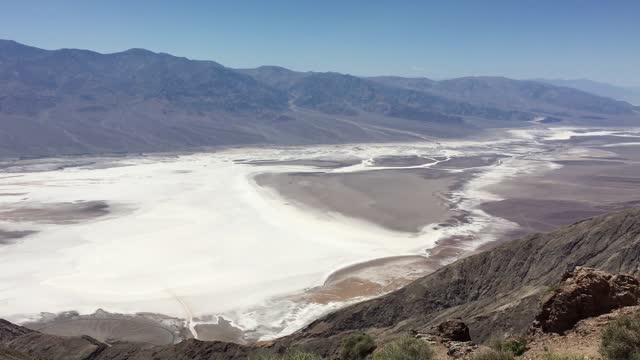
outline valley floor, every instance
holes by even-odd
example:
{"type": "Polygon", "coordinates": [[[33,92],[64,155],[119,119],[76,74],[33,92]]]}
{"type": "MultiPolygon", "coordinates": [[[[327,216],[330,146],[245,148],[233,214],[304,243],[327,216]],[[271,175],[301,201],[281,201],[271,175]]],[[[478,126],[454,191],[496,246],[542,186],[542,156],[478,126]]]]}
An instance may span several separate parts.
{"type": "Polygon", "coordinates": [[[454,260],[522,234],[548,230],[605,212],[640,204],[640,131],[633,129],[554,129],[538,128],[501,133],[492,139],[404,144],[366,144],[334,146],[230,149],[221,152],[113,158],[71,158],[5,162],[0,178],[0,299],[1,316],[46,333],[65,335],[88,334],[102,341],[118,339],[164,344],[191,337],[244,343],[286,335],[331,310],[392,291],[454,260]]]}

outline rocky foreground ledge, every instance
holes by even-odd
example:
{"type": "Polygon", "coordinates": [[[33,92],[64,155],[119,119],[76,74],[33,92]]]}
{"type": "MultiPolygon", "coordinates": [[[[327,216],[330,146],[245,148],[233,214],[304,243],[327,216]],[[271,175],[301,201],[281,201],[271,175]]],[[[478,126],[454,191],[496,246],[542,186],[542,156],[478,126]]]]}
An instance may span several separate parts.
{"type": "Polygon", "coordinates": [[[103,343],[89,337],[60,337],[42,334],[4,321],[0,322],[0,359],[72,359],[85,360],[244,359],[264,350],[281,353],[294,348],[313,352],[325,357],[338,357],[343,340],[352,333],[362,331],[372,335],[380,346],[401,336],[411,335],[431,342],[441,358],[470,358],[492,338],[529,338],[530,349],[522,358],[538,358],[550,344],[580,347],[572,350],[591,349],[590,358],[597,358],[596,342],[589,337],[596,336],[604,325],[619,314],[638,311],[640,263],[640,208],[623,211],[586,220],[546,234],[537,234],[501,245],[489,251],[462,259],[383,297],[354,305],[325,316],[290,336],[256,346],[244,346],[231,343],[188,340],[175,345],[157,346],[141,343],[103,343]]]}

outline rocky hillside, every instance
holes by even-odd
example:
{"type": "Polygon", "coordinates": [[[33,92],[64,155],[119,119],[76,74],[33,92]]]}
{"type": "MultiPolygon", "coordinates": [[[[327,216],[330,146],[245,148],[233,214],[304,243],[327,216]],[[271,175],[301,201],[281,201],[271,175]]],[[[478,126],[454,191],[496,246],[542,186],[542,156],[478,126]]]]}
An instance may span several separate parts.
{"type": "MultiPolygon", "coordinates": [[[[547,234],[538,234],[500,245],[491,250],[459,260],[393,293],[343,309],[319,319],[293,335],[272,342],[251,347],[221,342],[203,342],[192,340],[168,346],[127,343],[104,344],[90,338],[63,338],[38,333],[6,322],[0,322],[0,354],[8,359],[90,359],[94,360],[137,359],[141,360],[188,359],[239,359],[265,350],[280,352],[293,348],[305,349],[326,356],[336,355],[344,338],[355,331],[365,331],[375,336],[381,343],[405,334],[436,334],[482,343],[491,338],[524,336],[533,333],[532,342],[541,353],[545,344],[561,341],[563,336],[577,344],[581,341],[575,331],[587,318],[601,315],[621,307],[637,305],[640,294],[640,282],[636,279],[640,272],[640,209],[630,209],[583,221],[547,234]]],[[[477,346],[455,344],[455,351],[477,351],[477,346]]],[[[437,344],[449,344],[448,340],[437,344]]]]}
{"type": "Polygon", "coordinates": [[[482,342],[497,334],[519,335],[525,332],[534,321],[546,294],[560,283],[567,272],[578,266],[586,266],[616,273],[640,274],[640,209],[631,209],[583,221],[546,234],[537,234],[500,245],[492,250],[462,259],[410,284],[404,288],[385,296],[340,310],[314,322],[301,331],[291,337],[290,341],[314,342],[352,330],[363,329],[381,329],[385,332],[421,331],[451,318],[462,318],[469,327],[472,339],[482,342]]]}
{"type": "Polygon", "coordinates": [[[489,127],[520,126],[535,118],[546,116],[568,123],[598,122],[608,124],[637,123],[638,111],[629,104],[575,90],[536,82],[484,77],[455,79],[437,82],[426,79],[382,78],[365,78],[335,73],[297,72],[278,67],[268,66],[252,69],[232,69],[211,61],[200,61],[139,49],[110,54],[74,49],[44,50],[0,39],[0,157],[36,156],[114,152],[167,151],[239,144],[300,144],[422,140],[426,138],[470,135],[489,127]]]}

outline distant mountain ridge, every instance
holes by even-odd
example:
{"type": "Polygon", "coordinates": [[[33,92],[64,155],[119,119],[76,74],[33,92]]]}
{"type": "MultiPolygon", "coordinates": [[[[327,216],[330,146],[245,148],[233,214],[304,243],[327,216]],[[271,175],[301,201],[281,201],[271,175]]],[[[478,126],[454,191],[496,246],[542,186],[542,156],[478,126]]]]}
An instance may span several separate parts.
{"type": "Polygon", "coordinates": [[[604,121],[608,124],[637,121],[639,110],[630,104],[568,88],[533,82],[491,77],[464,78],[440,81],[394,77],[363,78],[339,73],[298,72],[275,66],[265,66],[253,69],[232,69],[211,61],[200,61],[139,49],[107,54],[75,49],[44,50],[0,39],[0,157],[41,156],[98,153],[188,150],[216,146],[260,144],[303,144],[424,140],[434,137],[467,136],[491,127],[520,126],[539,116],[561,117],[567,123],[604,121]]]}
{"type": "Polygon", "coordinates": [[[630,87],[618,86],[586,79],[533,79],[533,81],[541,82],[551,84],[557,86],[569,87],[591,93],[601,96],[619,100],[626,101],[636,106],[640,106],[640,87],[630,87]]]}

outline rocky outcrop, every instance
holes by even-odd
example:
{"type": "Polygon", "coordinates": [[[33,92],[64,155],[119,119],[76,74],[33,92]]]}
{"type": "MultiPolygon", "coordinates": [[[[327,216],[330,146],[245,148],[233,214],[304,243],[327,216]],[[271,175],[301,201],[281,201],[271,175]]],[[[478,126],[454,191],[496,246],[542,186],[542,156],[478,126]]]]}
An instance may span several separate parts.
{"type": "Polygon", "coordinates": [[[544,332],[552,332],[561,334],[570,329],[580,320],[600,315],[622,307],[637,305],[640,298],[640,280],[628,274],[613,274],[591,268],[577,267],[574,271],[568,272],[564,277],[560,285],[544,302],[541,311],[536,318],[534,326],[539,328],[544,332]]]}
{"type": "Polygon", "coordinates": [[[414,334],[416,338],[421,339],[429,343],[435,351],[436,359],[464,359],[466,360],[471,359],[471,355],[478,350],[479,346],[471,341],[456,341],[446,338],[439,334],[414,334]]]}
{"type": "MultiPolygon", "coordinates": [[[[572,353],[583,356],[586,359],[602,359],[602,355],[600,349],[603,332],[611,322],[621,317],[636,317],[640,312],[640,306],[632,306],[618,309],[606,314],[581,320],[571,329],[566,331],[562,335],[555,333],[545,333],[539,330],[533,331],[526,337],[528,350],[522,358],[525,359],[550,359],[549,354],[549,350],[562,353],[572,353]]],[[[583,359],[583,358],[576,356],[575,359],[583,359]]]]}
{"type": "Polygon", "coordinates": [[[438,325],[438,331],[441,337],[452,341],[465,342],[471,340],[468,326],[460,319],[450,319],[452,320],[447,320],[438,325]]]}

